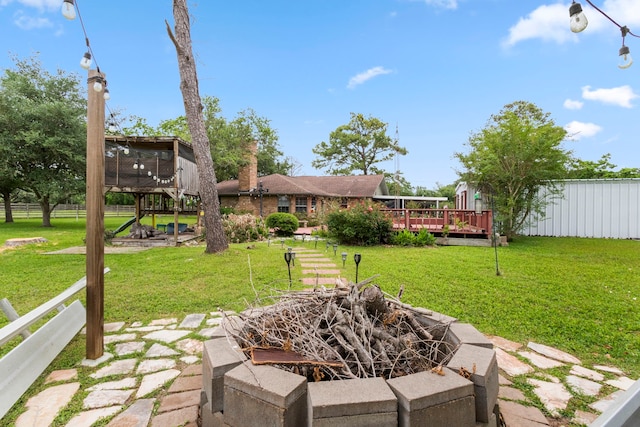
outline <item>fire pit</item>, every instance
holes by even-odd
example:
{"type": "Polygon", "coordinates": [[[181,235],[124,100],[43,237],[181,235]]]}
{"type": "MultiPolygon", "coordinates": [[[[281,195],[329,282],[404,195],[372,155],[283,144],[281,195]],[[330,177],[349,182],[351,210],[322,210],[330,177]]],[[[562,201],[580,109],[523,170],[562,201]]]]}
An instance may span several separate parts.
{"type": "Polygon", "coordinates": [[[460,323],[453,318],[421,308],[415,308],[385,295],[374,285],[359,289],[360,284],[331,290],[315,290],[285,294],[274,304],[245,312],[237,317],[226,318],[224,324],[212,339],[205,342],[203,356],[203,401],[201,412],[202,426],[243,426],[257,425],[290,426],[426,426],[497,426],[498,367],[492,344],[471,325],[460,323]]]}

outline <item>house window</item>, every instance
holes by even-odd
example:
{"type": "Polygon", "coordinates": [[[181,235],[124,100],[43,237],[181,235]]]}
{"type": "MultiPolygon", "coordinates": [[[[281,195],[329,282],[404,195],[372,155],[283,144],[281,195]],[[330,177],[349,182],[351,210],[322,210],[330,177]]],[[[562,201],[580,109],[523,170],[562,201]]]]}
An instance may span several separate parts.
{"type": "Polygon", "coordinates": [[[296,197],[296,212],[305,213],[307,212],[307,198],[305,197],[296,197]]]}
{"type": "Polygon", "coordinates": [[[316,197],[312,197],[311,200],[311,213],[316,213],[316,206],[317,202],[316,201],[316,197]]]}
{"type": "Polygon", "coordinates": [[[341,197],[341,202],[340,207],[343,208],[347,208],[348,206],[348,198],[344,197],[342,199],[341,197]]]}
{"type": "Polygon", "coordinates": [[[278,199],[278,203],[277,210],[278,212],[282,212],[289,213],[290,211],[290,202],[288,197],[286,196],[279,196],[278,199]]]}

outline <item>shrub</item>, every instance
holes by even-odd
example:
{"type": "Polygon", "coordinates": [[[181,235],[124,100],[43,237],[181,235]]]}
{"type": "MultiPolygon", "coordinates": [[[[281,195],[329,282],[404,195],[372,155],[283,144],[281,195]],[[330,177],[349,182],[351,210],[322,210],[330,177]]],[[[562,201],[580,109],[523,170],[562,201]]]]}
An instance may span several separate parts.
{"type": "Polygon", "coordinates": [[[327,217],[327,223],[329,234],[338,241],[343,244],[356,245],[372,245],[388,243],[391,237],[392,221],[390,217],[381,210],[380,205],[369,202],[363,202],[350,207],[346,209],[338,209],[329,213],[327,217]]]}
{"type": "Polygon", "coordinates": [[[294,214],[286,213],[279,212],[270,214],[266,219],[266,224],[268,228],[273,228],[277,236],[292,236],[299,226],[298,218],[294,214]]]}
{"type": "Polygon", "coordinates": [[[436,238],[432,234],[428,232],[424,229],[421,229],[417,235],[415,237],[415,245],[418,246],[434,246],[436,243],[436,238]]]}
{"type": "Polygon", "coordinates": [[[268,233],[268,231],[263,223],[261,219],[249,214],[238,215],[234,214],[229,214],[222,217],[223,226],[228,242],[233,243],[241,243],[263,239],[268,233]]]}
{"type": "Polygon", "coordinates": [[[402,230],[394,235],[391,240],[392,245],[405,246],[412,246],[415,244],[416,236],[411,232],[407,230],[402,230]]]}

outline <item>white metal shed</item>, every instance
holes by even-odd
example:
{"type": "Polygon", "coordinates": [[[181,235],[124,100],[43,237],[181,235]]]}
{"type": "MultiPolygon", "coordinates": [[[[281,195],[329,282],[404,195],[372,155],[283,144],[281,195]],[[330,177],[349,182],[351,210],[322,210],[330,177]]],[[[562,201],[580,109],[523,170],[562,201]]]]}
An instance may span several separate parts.
{"type": "Polygon", "coordinates": [[[527,226],[522,230],[522,234],[533,236],[560,236],[628,239],[640,239],[640,179],[605,179],[567,180],[560,182],[562,190],[561,194],[553,196],[542,188],[541,195],[548,199],[544,217],[532,216],[527,226]]]}

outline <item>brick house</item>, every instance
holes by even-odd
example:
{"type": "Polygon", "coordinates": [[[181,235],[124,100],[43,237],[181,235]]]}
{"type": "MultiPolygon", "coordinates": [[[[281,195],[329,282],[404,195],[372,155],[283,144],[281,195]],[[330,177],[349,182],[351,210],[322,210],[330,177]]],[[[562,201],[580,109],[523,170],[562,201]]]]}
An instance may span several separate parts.
{"type": "Polygon", "coordinates": [[[354,202],[366,199],[371,200],[375,196],[390,195],[383,175],[333,176],[287,176],[276,174],[258,177],[257,170],[257,160],[254,154],[247,165],[239,170],[239,179],[220,182],[217,186],[221,207],[231,207],[239,211],[251,212],[257,216],[266,216],[275,212],[297,213],[302,215],[311,216],[322,213],[332,203],[337,203],[345,207],[354,202]]]}

